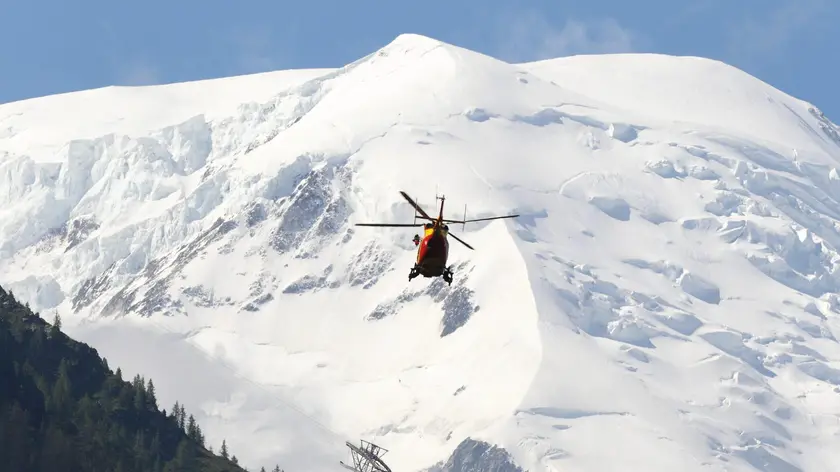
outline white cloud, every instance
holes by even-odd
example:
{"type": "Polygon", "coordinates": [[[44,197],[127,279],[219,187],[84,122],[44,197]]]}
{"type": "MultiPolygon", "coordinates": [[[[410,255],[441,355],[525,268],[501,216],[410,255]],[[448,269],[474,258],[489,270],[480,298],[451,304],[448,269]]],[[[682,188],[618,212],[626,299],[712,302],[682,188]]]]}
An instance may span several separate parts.
{"type": "Polygon", "coordinates": [[[539,60],[579,54],[619,53],[634,51],[637,40],[636,36],[613,19],[605,19],[594,21],[584,21],[569,19],[560,27],[551,24],[539,13],[528,11],[514,15],[512,19],[508,18],[500,30],[498,53],[499,57],[505,60],[516,62],[539,60]]]}

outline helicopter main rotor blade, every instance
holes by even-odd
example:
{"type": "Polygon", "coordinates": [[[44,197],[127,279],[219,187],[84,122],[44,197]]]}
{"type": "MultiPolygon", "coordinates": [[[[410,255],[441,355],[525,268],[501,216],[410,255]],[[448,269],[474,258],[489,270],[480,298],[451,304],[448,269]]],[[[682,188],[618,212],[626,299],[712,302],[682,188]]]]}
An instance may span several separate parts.
{"type": "Polygon", "coordinates": [[[442,221],[449,223],[464,224],[468,222],[473,222],[486,221],[498,219],[511,218],[519,217],[520,215],[516,214],[514,215],[498,216],[482,218],[475,219],[461,220],[451,220],[445,219],[442,221]]]}
{"type": "Polygon", "coordinates": [[[400,224],[378,223],[358,223],[354,226],[377,227],[422,227],[424,224],[400,224]]]}
{"type": "Polygon", "coordinates": [[[409,204],[414,207],[415,210],[424,218],[431,221],[434,221],[434,218],[431,218],[414,200],[409,197],[407,193],[403,191],[400,191],[401,196],[408,201],[409,204]]]}
{"type": "Polygon", "coordinates": [[[450,232],[448,232],[448,236],[452,237],[453,238],[468,248],[472,250],[474,250],[474,248],[467,243],[450,232]]]}

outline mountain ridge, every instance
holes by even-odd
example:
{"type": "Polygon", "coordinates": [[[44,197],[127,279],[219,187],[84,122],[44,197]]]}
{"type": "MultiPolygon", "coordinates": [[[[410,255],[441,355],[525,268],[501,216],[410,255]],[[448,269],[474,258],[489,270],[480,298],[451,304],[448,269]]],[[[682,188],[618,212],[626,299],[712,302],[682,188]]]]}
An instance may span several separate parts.
{"type": "Polygon", "coordinates": [[[95,350],[66,336],[62,331],[59,316],[48,324],[0,287],[0,337],[3,353],[0,369],[3,385],[0,395],[0,410],[4,427],[0,434],[0,462],[16,471],[50,471],[71,468],[75,470],[100,470],[104,467],[125,471],[142,470],[165,472],[177,470],[244,471],[236,465],[237,459],[225,448],[219,457],[206,448],[200,425],[176,403],[169,413],[159,410],[154,382],[138,375],[130,382],[123,380],[121,370],[112,371],[95,350]]]}
{"type": "MultiPolygon", "coordinates": [[[[523,470],[668,465],[689,470],[746,470],[771,461],[783,470],[808,470],[835,463],[831,419],[808,424],[807,419],[836,412],[837,321],[840,298],[837,165],[840,154],[837,127],[810,105],[706,61],[632,55],[575,57],[517,65],[418,35],[402,35],[388,45],[340,69],[289,72],[275,90],[231,91],[229,101],[207,102],[216,112],[200,115],[197,101],[175,114],[151,115],[120,129],[111,111],[83,121],[85,133],[74,123],[49,131],[11,132],[0,139],[0,188],[10,189],[0,200],[0,281],[40,308],[59,309],[80,336],[92,338],[110,357],[178,387],[191,409],[251,462],[330,470],[344,439],[371,438],[387,448],[393,469],[423,470],[481,448],[467,438],[503,448],[523,470]],[[359,221],[410,221],[413,215],[396,192],[405,189],[429,209],[433,192],[442,191],[457,218],[467,203],[470,216],[518,211],[520,219],[452,228],[478,250],[452,245],[455,283],[405,279],[414,255],[409,233],[351,227],[359,221]],[[185,385],[164,354],[201,366],[196,388],[185,385]],[[237,377],[219,371],[213,362],[233,366],[237,377]],[[307,425],[290,438],[291,421],[307,425]],[[62,136],[86,135],[66,146],[62,136]]],[[[19,105],[0,105],[0,117],[14,129],[27,123],[19,105]]],[[[93,111],[115,105],[90,99],[93,111]]]]}

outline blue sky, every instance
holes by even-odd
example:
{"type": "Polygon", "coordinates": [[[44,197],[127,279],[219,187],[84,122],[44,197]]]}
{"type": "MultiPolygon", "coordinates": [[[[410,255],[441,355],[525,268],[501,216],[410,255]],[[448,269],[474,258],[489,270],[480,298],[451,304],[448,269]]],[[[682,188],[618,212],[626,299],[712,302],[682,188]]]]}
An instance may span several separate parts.
{"type": "Polygon", "coordinates": [[[601,0],[593,3],[576,0],[535,1],[469,0],[384,1],[360,0],[263,1],[259,0],[147,0],[140,2],[41,0],[0,0],[0,103],[49,94],[112,85],[151,84],[225,76],[286,68],[336,67],[352,61],[388,43],[401,32],[419,33],[515,62],[580,53],[623,52],[652,52],[710,57],[728,62],[795,96],[816,104],[835,122],[840,121],[840,49],[840,0],[601,0]]]}

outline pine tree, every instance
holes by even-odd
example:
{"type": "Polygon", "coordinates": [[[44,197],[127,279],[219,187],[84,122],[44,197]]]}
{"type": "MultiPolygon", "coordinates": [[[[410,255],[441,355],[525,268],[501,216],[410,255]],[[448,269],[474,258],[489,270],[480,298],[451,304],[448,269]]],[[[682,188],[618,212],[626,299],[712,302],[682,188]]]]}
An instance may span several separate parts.
{"type": "Polygon", "coordinates": [[[5,448],[0,448],[0,457],[2,459],[4,470],[28,470],[29,455],[33,452],[32,443],[31,432],[29,424],[30,418],[26,411],[23,410],[18,402],[14,402],[10,408],[0,414],[0,421],[4,425],[0,430],[0,435],[3,439],[5,448]]]}
{"type": "Polygon", "coordinates": [[[261,467],[260,472],[266,472],[265,468],[263,467],[261,467]]]}
{"type": "Polygon", "coordinates": [[[231,455],[231,462],[236,465],[238,465],[238,460],[236,456],[237,455],[233,455],[232,457],[231,455]]]}
{"type": "Polygon", "coordinates": [[[178,427],[186,432],[186,413],[185,408],[183,404],[181,404],[180,407],[178,414],[178,427]]]}
{"type": "Polygon", "coordinates": [[[203,448],[205,445],[205,437],[199,425],[196,422],[196,440],[203,448]]]}
{"type": "Polygon", "coordinates": [[[49,336],[52,339],[61,334],[61,316],[56,311],[53,319],[52,326],[50,326],[49,336]]]}
{"type": "Polygon", "coordinates": [[[179,471],[184,470],[190,470],[194,467],[196,458],[195,456],[195,452],[190,446],[189,442],[182,439],[179,444],[173,461],[174,469],[179,471]]]}
{"type": "Polygon", "coordinates": [[[137,375],[133,381],[134,393],[134,409],[139,411],[146,410],[146,399],[145,382],[137,375]]]}
{"type": "Polygon", "coordinates": [[[141,389],[145,391],[145,380],[138,374],[136,374],[132,380],[131,385],[132,383],[132,387],[136,390],[140,390],[141,389]]]}
{"type": "Polygon", "coordinates": [[[69,376],[67,363],[66,359],[62,359],[59,366],[58,374],[58,378],[51,392],[51,404],[54,412],[58,412],[61,417],[69,413],[69,406],[72,399],[72,391],[69,376]]]}
{"type": "Polygon", "coordinates": [[[198,437],[196,424],[194,416],[190,413],[187,423],[187,436],[196,442],[198,437]]]}
{"type": "Polygon", "coordinates": [[[280,465],[276,465],[274,469],[273,468],[273,472],[282,472],[279,466],[280,465]]]}
{"type": "Polygon", "coordinates": [[[172,408],[170,417],[174,419],[177,424],[180,408],[180,402],[176,401],[172,408]]]}
{"type": "Polygon", "coordinates": [[[120,387],[119,390],[117,401],[120,409],[128,410],[132,407],[132,403],[134,399],[134,391],[130,384],[123,383],[120,387]]]}
{"type": "MultiPolygon", "coordinates": [[[[39,470],[61,470],[67,467],[67,465],[72,459],[72,455],[73,446],[70,440],[61,431],[57,425],[51,423],[46,426],[43,446],[41,445],[39,470]]],[[[10,423],[9,426],[13,432],[16,425],[10,423]]]]}
{"type": "Polygon", "coordinates": [[[146,399],[150,410],[157,410],[158,408],[154,385],[151,377],[148,381],[146,388],[146,399]]]}
{"type": "Polygon", "coordinates": [[[156,432],[152,439],[150,444],[149,449],[150,454],[154,457],[159,456],[161,451],[161,442],[160,433],[156,432]]]}
{"type": "Polygon", "coordinates": [[[229,459],[227,444],[226,446],[226,441],[223,439],[220,452],[221,456],[225,459],[229,459]]]}
{"type": "Polygon", "coordinates": [[[30,343],[29,348],[32,353],[33,357],[39,355],[44,349],[45,342],[45,337],[49,336],[49,334],[45,334],[45,332],[41,330],[35,330],[32,339],[30,343]]]}
{"type": "MultiPolygon", "coordinates": [[[[139,460],[144,454],[146,447],[145,435],[142,430],[138,430],[135,436],[134,446],[133,453],[135,460],[139,462],[139,460]]],[[[142,465],[141,463],[137,465],[142,465]]]]}

